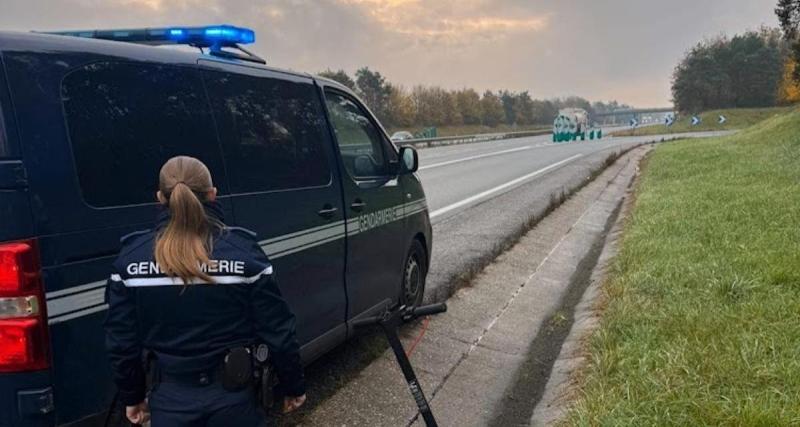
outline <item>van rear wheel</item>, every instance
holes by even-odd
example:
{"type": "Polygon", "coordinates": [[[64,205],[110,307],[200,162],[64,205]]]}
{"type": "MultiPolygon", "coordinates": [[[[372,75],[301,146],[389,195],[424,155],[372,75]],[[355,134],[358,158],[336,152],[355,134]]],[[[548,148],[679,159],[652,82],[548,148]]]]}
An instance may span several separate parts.
{"type": "Polygon", "coordinates": [[[415,307],[421,305],[424,296],[425,284],[427,269],[427,260],[425,255],[425,251],[420,241],[415,239],[412,244],[408,252],[404,265],[402,281],[401,305],[409,307],[415,307]]]}

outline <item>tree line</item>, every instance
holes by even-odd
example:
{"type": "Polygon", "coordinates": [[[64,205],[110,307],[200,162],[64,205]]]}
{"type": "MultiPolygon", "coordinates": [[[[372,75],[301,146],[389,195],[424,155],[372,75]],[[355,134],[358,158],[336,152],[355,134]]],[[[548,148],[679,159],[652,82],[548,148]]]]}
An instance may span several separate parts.
{"type": "Polygon", "coordinates": [[[345,70],[325,70],[318,75],[340,82],[357,93],[387,128],[403,128],[437,126],[479,125],[494,127],[504,124],[512,126],[551,125],[559,109],[571,107],[585,109],[592,115],[631,107],[614,101],[593,103],[578,96],[548,100],[533,99],[528,91],[518,92],[506,90],[479,92],[470,88],[451,90],[436,86],[415,85],[409,89],[389,82],[380,72],[364,67],[357,70],[352,78],[345,70]]]}
{"type": "Polygon", "coordinates": [[[676,68],[673,75],[672,92],[674,102],[677,109],[683,112],[697,112],[711,109],[730,108],[746,108],[775,106],[779,101],[779,88],[782,82],[784,67],[787,57],[785,45],[779,32],[773,29],[764,28],[758,31],[751,31],[731,37],[721,36],[700,42],[690,50],[676,68]]]}
{"type": "Polygon", "coordinates": [[[780,23],[780,29],[763,28],[730,37],[722,36],[702,41],[690,49],[674,70],[672,81],[673,102],[679,111],[691,113],[712,109],[729,108],[766,107],[796,103],[800,101],[800,0],[778,0],[775,12],[780,23]]]}

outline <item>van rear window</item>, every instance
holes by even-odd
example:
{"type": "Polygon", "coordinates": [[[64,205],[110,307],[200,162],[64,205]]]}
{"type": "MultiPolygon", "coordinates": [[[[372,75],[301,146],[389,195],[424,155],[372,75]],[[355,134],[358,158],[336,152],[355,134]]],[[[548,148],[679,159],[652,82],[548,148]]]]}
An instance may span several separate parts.
{"type": "Polygon", "coordinates": [[[199,71],[191,68],[152,64],[121,62],[104,62],[92,64],[70,73],[62,82],[62,97],[79,181],[84,199],[90,206],[103,207],[150,203],[154,201],[160,167],[172,156],[185,155],[196,157],[208,166],[218,188],[224,188],[219,181],[224,175],[221,156],[209,107],[205,98],[199,71]]]}
{"type": "Polygon", "coordinates": [[[213,110],[216,117],[233,193],[248,193],[323,186],[330,182],[331,173],[324,146],[330,143],[320,99],[313,84],[219,72],[209,71],[204,75],[213,110]]]}

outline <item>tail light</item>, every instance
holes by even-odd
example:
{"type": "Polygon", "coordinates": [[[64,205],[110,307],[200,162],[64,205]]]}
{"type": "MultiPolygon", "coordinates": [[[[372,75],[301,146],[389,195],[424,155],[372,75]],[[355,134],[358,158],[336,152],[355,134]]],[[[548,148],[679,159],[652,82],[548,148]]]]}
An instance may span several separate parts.
{"type": "Polygon", "coordinates": [[[0,372],[16,372],[45,369],[49,364],[49,353],[48,334],[40,264],[36,241],[25,241],[0,244],[0,372]]]}

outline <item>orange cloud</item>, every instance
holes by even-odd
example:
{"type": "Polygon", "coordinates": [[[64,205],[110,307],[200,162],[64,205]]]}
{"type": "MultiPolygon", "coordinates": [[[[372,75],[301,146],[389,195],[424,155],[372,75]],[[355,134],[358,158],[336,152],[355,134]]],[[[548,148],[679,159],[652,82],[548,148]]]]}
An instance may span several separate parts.
{"type": "Polygon", "coordinates": [[[360,8],[363,14],[379,24],[388,32],[400,34],[423,41],[436,41],[449,44],[469,41],[476,37],[496,39],[514,33],[539,31],[546,28],[549,20],[547,15],[535,16],[513,17],[494,16],[491,12],[491,5],[484,0],[336,0],[339,4],[360,8]]]}
{"type": "Polygon", "coordinates": [[[135,8],[140,8],[155,12],[162,12],[168,9],[175,8],[179,9],[196,8],[211,10],[217,12],[220,10],[219,6],[216,1],[198,0],[116,0],[119,5],[124,7],[131,6],[135,8]]]}

